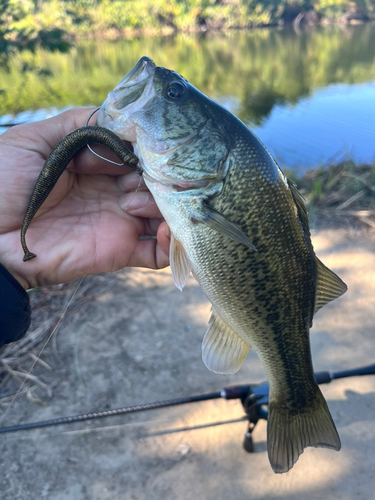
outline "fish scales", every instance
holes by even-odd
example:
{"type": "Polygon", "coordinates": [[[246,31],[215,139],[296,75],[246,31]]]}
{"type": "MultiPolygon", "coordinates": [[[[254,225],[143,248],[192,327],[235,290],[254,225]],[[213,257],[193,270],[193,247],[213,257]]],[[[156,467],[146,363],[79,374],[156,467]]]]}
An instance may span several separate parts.
{"type": "Polygon", "coordinates": [[[289,190],[275,164],[258,141],[243,125],[239,124],[237,133],[232,141],[238,145],[231,154],[233,158],[232,166],[227,175],[221,195],[210,200],[209,204],[230,220],[235,222],[254,244],[259,252],[254,252],[249,248],[221,237],[219,233],[209,229],[194,233],[187,232],[186,239],[191,238],[188,253],[193,263],[193,271],[203,290],[228,321],[236,327],[255,349],[266,365],[269,376],[273,378],[272,391],[304,407],[311,395],[306,394],[306,385],[315,387],[308,336],[309,326],[313,311],[315,291],[315,265],[311,243],[305,234],[289,190]],[[285,257],[275,261],[274,252],[285,257]],[[220,282],[214,279],[220,272],[223,278],[220,282]],[[265,217],[259,217],[259,211],[265,212],[265,217]],[[280,361],[281,366],[275,365],[275,358],[280,361]],[[213,249],[217,251],[207,260],[213,249]],[[267,353],[273,353],[277,348],[277,356],[267,353]],[[280,378],[280,371],[284,371],[284,376],[280,378]],[[253,188],[249,194],[249,184],[253,188]],[[299,282],[296,287],[296,274],[299,282]],[[303,374],[300,367],[305,368],[303,374]]]}

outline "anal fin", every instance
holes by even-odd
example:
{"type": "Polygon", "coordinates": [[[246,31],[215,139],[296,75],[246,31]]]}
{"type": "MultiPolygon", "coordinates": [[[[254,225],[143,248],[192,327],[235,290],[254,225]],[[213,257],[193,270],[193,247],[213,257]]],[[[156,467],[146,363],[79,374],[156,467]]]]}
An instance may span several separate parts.
{"type": "Polygon", "coordinates": [[[214,310],[213,310],[209,323],[202,345],[202,358],[205,364],[211,371],[222,374],[232,374],[237,372],[241,366],[251,346],[243,340],[214,310]]]}

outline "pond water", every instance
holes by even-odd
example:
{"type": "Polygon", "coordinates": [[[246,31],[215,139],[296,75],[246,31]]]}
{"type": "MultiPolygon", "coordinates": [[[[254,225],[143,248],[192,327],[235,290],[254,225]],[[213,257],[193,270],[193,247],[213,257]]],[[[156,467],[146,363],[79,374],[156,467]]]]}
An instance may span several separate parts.
{"type": "Polygon", "coordinates": [[[322,164],[328,164],[350,155],[357,163],[375,161],[375,24],[366,24],[361,26],[316,28],[308,31],[294,32],[291,28],[233,32],[217,35],[212,34],[114,41],[81,41],[67,53],[41,51],[16,53],[0,69],[0,123],[34,120],[54,114],[69,106],[84,105],[100,105],[106,95],[129,70],[141,55],[148,54],[158,65],[167,67],[180,73],[202,91],[229,109],[246,123],[261,139],[280,164],[300,171],[322,164]]]}

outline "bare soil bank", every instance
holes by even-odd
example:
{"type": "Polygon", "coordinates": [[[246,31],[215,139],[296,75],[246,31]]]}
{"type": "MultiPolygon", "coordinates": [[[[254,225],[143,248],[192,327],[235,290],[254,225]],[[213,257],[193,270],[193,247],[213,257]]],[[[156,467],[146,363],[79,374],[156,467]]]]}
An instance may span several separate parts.
{"type": "MultiPolygon", "coordinates": [[[[269,467],[266,450],[266,427],[263,421],[254,432],[255,454],[247,454],[241,447],[247,424],[240,420],[243,415],[240,402],[219,400],[89,422],[2,435],[0,442],[0,487],[2,500],[24,500],[34,498],[61,500],[147,500],[230,499],[237,500],[275,498],[288,500],[301,497],[307,500],[369,498],[375,488],[375,376],[339,380],[322,387],[342,439],[342,449],[339,453],[321,449],[307,449],[293,469],[287,475],[275,476],[269,467]]],[[[16,398],[11,408],[2,405],[1,426],[90,412],[218,390],[236,383],[260,382],[264,380],[263,370],[255,354],[251,351],[240,372],[232,376],[220,376],[208,371],[202,362],[200,346],[210,313],[210,306],[192,277],[182,293],[174,287],[169,270],[155,271],[127,269],[114,274],[89,277],[83,281],[67,313],[42,359],[52,367],[52,371],[37,363],[32,373],[52,390],[50,399],[44,386],[38,386],[31,394],[47,401],[44,406],[22,396],[16,398]]],[[[347,228],[313,230],[313,242],[318,256],[348,284],[348,293],[322,309],[315,317],[311,337],[315,370],[338,370],[372,364],[375,358],[374,327],[375,295],[375,236],[373,232],[347,228]]],[[[56,314],[60,314],[68,295],[62,289],[54,289],[56,314]]],[[[1,391],[14,382],[11,376],[1,391]]],[[[47,320],[41,316],[36,329],[47,320]]],[[[46,316],[56,323],[50,310],[46,316]]]]}

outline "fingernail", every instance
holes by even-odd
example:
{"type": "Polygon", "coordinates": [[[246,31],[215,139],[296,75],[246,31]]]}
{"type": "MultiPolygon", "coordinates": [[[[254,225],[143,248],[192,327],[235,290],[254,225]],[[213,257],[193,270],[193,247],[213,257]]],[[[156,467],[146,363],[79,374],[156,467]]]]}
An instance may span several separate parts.
{"type": "Polygon", "coordinates": [[[120,207],[124,210],[135,210],[143,208],[149,203],[149,192],[139,192],[137,193],[128,193],[121,197],[120,196],[119,203],[120,207]]]}
{"type": "Polygon", "coordinates": [[[134,190],[138,188],[140,184],[140,178],[138,173],[136,172],[131,172],[131,173],[121,176],[118,179],[118,184],[120,188],[121,189],[127,191],[134,190]]]}

